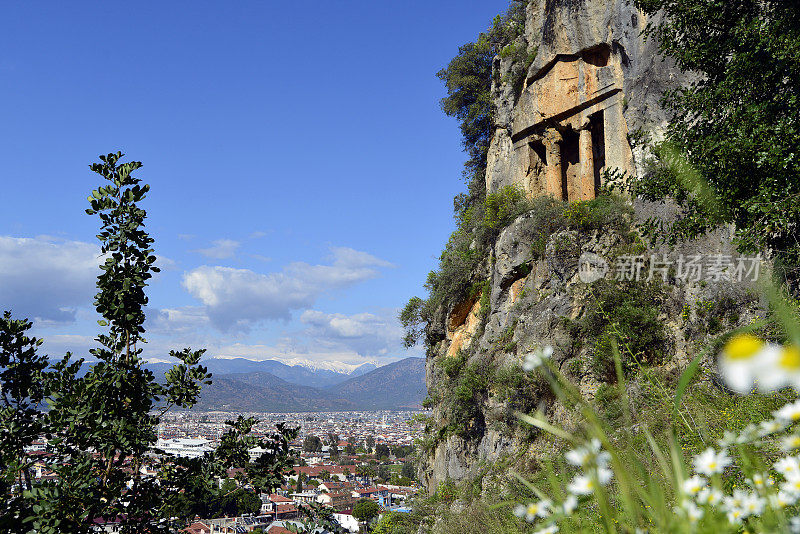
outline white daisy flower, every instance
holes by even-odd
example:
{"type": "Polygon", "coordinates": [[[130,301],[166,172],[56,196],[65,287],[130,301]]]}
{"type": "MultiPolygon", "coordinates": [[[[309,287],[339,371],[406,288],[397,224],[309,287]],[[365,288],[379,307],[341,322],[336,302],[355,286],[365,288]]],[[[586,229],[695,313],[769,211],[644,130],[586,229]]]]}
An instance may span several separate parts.
{"type": "Polygon", "coordinates": [[[695,523],[701,519],[704,515],[704,511],[691,501],[686,501],[683,507],[687,517],[691,523],[695,523]]]}
{"type": "Polygon", "coordinates": [[[704,487],[706,483],[705,479],[697,475],[696,475],[684,481],[682,487],[683,491],[688,495],[693,496],[698,494],[704,487]]]}
{"type": "Polygon", "coordinates": [[[790,531],[794,534],[800,534],[800,517],[792,517],[789,521],[789,525],[790,531]]]}
{"type": "Polygon", "coordinates": [[[719,356],[718,365],[723,379],[730,388],[739,393],[749,393],[753,388],[757,374],[761,367],[761,355],[765,345],[764,341],[750,334],[739,334],[730,339],[719,356]]]}
{"type": "Polygon", "coordinates": [[[760,357],[762,364],[757,371],[756,381],[760,390],[764,392],[776,391],[786,386],[792,386],[796,388],[800,381],[800,350],[791,346],[785,347],[774,344],[766,344],[762,350],[760,357]]]}
{"type": "Polygon", "coordinates": [[[559,529],[557,525],[555,523],[544,528],[534,532],[534,534],[555,534],[557,533],[559,529]]]}
{"type": "Polygon", "coordinates": [[[575,466],[582,467],[587,466],[591,457],[591,454],[586,448],[580,447],[569,451],[565,454],[565,458],[567,462],[575,466]]]}
{"type": "Polygon", "coordinates": [[[788,493],[794,493],[800,495],[800,476],[793,475],[788,477],[787,476],[787,481],[780,486],[782,490],[788,493]]]}
{"type": "Polygon", "coordinates": [[[727,451],[723,449],[719,453],[715,452],[713,448],[708,448],[702,453],[694,458],[694,462],[695,471],[706,476],[722,473],[726,467],[732,463],[732,459],[728,456],[727,451]]]}
{"type": "Polygon", "coordinates": [[[528,522],[532,522],[538,517],[545,517],[549,515],[552,502],[546,499],[535,503],[531,503],[526,507],[525,514],[525,518],[528,522]]]}
{"type": "Polygon", "coordinates": [[[592,478],[584,475],[576,475],[567,487],[568,492],[574,495],[588,495],[592,494],[595,488],[595,483],[592,478]]]}
{"type": "Polygon", "coordinates": [[[730,523],[737,525],[741,524],[744,518],[745,518],[743,510],[739,508],[734,508],[727,512],[727,517],[730,523]]]}
{"type": "Polygon", "coordinates": [[[775,470],[786,478],[800,476],[800,462],[797,457],[790,456],[782,458],[774,463],[775,470]]]}
{"type": "Polygon", "coordinates": [[[763,490],[774,485],[774,481],[769,476],[759,473],[753,473],[752,479],[748,479],[747,482],[753,487],[760,490],[763,490]]]}
{"type": "Polygon", "coordinates": [[[526,510],[527,508],[525,505],[521,504],[517,504],[514,509],[513,512],[515,516],[519,518],[523,518],[526,514],[526,510]]]}
{"type": "Polygon", "coordinates": [[[538,349],[526,355],[522,365],[524,371],[530,372],[543,365],[545,361],[551,357],[553,353],[553,349],[551,346],[547,346],[542,349],[538,349]]]}
{"type": "Polygon", "coordinates": [[[787,452],[800,448],[800,435],[796,434],[792,434],[781,438],[780,443],[781,449],[787,452]]]}
{"type": "Polygon", "coordinates": [[[775,417],[789,424],[800,420],[800,400],[790,404],[785,405],[774,413],[775,417]]]}
{"type": "Polygon", "coordinates": [[[726,496],[723,500],[723,508],[727,513],[729,521],[734,524],[739,524],[750,515],[746,505],[748,504],[749,494],[741,490],[735,490],[732,496],[726,496]]]}
{"type": "Polygon", "coordinates": [[[699,504],[706,505],[715,506],[719,504],[722,500],[723,496],[722,492],[714,488],[710,488],[706,487],[701,490],[697,495],[696,499],[699,504]]]}
{"type": "Polygon", "coordinates": [[[608,484],[613,477],[613,470],[603,467],[599,467],[596,474],[598,481],[602,486],[608,484]]]}
{"type": "Polygon", "coordinates": [[[773,419],[767,421],[763,421],[759,424],[758,437],[765,437],[774,433],[786,429],[786,424],[783,420],[773,419]]]}
{"type": "Polygon", "coordinates": [[[798,501],[798,494],[793,492],[787,492],[782,490],[774,494],[769,496],[769,502],[772,507],[775,508],[781,509],[794,504],[798,501]]]}
{"type": "Polygon", "coordinates": [[[757,516],[763,513],[764,508],[766,503],[765,499],[754,494],[750,494],[743,500],[742,508],[749,517],[753,515],[757,516]]]}
{"type": "Polygon", "coordinates": [[[571,464],[580,467],[587,467],[591,466],[606,467],[611,459],[610,453],[601,450],[601,442],[595,438],[584,446],[568,451],[565,455],[565,459],[571,464]]]}

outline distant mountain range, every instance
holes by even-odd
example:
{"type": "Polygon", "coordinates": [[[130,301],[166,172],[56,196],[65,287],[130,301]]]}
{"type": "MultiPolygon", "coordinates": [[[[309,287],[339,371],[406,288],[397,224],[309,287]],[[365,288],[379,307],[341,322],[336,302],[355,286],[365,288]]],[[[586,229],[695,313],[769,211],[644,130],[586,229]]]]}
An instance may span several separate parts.
{"type": "MultiPolygon", "coordinates": [[[[424,359],[411,357],[379,367],[371,362],[356,366],[340,365],[309,365],[308,361],[291,365],[275,360],[254,361],[242,358],[227,359],[213,358],[201,361],[212,374],[212,384],[203,387],[200,399],[194,408],[198,411],[287,412],[417,409],[426,395],[424,359]]],[[[147,363],[146,367],[154,373],[157,380],[163,379],[164,373],[172,367],[172,363],[147,363]]],[[[80,373],[84,374],[92,363],[87,361],[80,373]]]]}
{"type": "MultiPolygon", "coordinates": [[[[373,410],[420,408],[426,394],[424,358],[408,358],[379,367],[371,363],[363,364],[346,373],[323,368],[312,369],[302,365],[287,365],[274,360],[255,361],[238,358],[234,359],[210,359],[203,362],[213,374],[212,385],[203,387],[200,400],[194,409],[201,411],[238,411],[271,412],[373,410]]],[[[159,377],[172,366],[164,363],[146,365],[159,377]]]]}

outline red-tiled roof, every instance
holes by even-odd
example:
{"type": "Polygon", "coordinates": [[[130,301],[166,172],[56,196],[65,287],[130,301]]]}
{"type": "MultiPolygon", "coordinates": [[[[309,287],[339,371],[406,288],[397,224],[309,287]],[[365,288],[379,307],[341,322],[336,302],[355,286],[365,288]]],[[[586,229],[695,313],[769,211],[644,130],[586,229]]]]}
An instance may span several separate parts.
{"type": "Polygon", "coordinates": [[[326,471],[331,474],[344,474],[346,471],[354,475],[356,470],[356,465],[347,465],[343,466],[335,465],[316,465],[314,466],[309,466],[295,467],[295,471],[308,476],[314,477],[318,476],[321,472],[326,471]]]}
{"type": "Polygon", "coordinates": [[[195,522],[188,526],[183,531],[189,534],[207,534],[211,532],[210,526],[200,522],[195,522]]]}

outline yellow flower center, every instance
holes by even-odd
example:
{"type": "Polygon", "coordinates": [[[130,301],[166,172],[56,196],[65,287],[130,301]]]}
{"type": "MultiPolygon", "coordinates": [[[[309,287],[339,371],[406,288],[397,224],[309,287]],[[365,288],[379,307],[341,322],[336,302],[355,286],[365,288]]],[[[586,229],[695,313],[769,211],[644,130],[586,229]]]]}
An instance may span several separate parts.
{"type": "Polygon", "coordinates": [[[800,349],[796,346],[787,346],[782,348],[779,364],[782,368],[793,371],[796,371],[800,370],[800,349]]]}
{"type": "Polygon", "coordinates": [[[709,463],[708,466],[709,469],[715,469],[717,466],[717,462],[713,461],[709,463]]]}
{"type": "Polygon", "coordinates": [[[733,337],[727,344],[724,351],[728,358],[732,360],[746,360],[752,358],[760,351],[764,344],[762,340],[750,334],[740,334],[733,337]]]}

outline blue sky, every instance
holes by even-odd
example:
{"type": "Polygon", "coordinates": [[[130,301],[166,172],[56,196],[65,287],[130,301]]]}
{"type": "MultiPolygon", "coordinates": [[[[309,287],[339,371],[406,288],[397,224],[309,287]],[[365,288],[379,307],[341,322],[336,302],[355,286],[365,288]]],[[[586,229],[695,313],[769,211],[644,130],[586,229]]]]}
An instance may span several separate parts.
{"type": "Polygon", "coordinates": [[[54,357],[68,350],[84,355],[98,329],[91,304],[97,259],[96,219],[84,214],[87,194],[101,182],[87,167],[99,154],[119,150],[145,164],[138,175],[153,188],[144,205],[163,270],[150,289],[147,358],[162,359],[171,347],[208,347],[210,356],[383,363],[422,352],[402,349],[396,313],[411,295],[418,294],[452,228],[452,197],[463,188],[461,168],[464,159],[456,122],[441,113],[438,103],[445,90],[435,75],[465,42],[472,41],[508,3],[504,1],[370,1],[342,2],[42,2],[6,4],[0,23],[0,178],[0,307],[35,319],[35,330],[54,357]]]}

